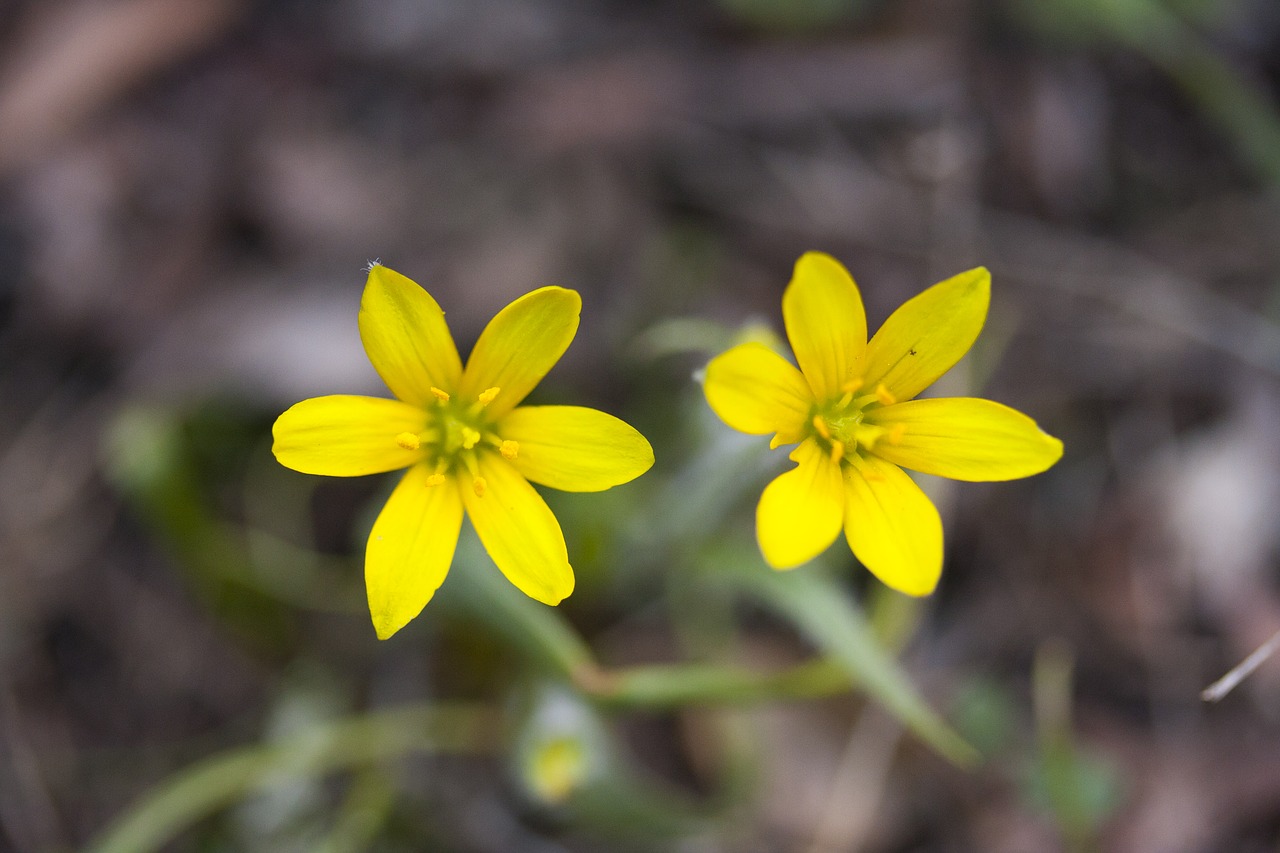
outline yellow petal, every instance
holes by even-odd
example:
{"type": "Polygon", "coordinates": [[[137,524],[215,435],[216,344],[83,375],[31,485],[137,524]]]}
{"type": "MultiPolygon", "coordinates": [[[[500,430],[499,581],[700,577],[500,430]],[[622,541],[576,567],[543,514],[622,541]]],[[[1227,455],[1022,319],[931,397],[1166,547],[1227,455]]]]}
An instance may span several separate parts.
{"type": "Polygon", "coordinates": [[[818,400],[825,400],[843,393],[843,388],[854,376],[867,343],[866,317],[859,292],[851,276],[839,262],[825,254],[809,251],[797,261],[793,277],[784,294],[782,303],[785,326],[798,364],[818,400]]]}
{"type": "Polygon", "coordinates": [[[935,285],[900,306],[888,319],[868,344],[863,374],[864,386],[873,389],[882,383],[892,397],[899,401],[909,400],[933,383],[963,357],[976,339],[986,318],[990,295],[990,273],[984,268],[977,268],[960,274],[935,285]]]}
{"type": "Polygon", "coordinates": [[[703,391],[711,408],[730,427],[749,434],[798,433],[806,422],[813,402],[812,392],[800,371],[775,352],[758,343],[746,343],[735,347],[713,359],[707,366],[703,391]]]}
{"type": "Polygon", "coordinates": [[[419,405],[433,401],[432,387],[448,390],[455,386],[461,373],[461,361],[440,307],[424,289],[406,277],[386,267],[376,264],[371,267],[362,299],[358,320],[362,340],[369,359],[390,390],[401,400],[419,405]]]}
{"type": "Polygon", "coordinates": [[[867,422],[889,429],[888,435],[875,443],[871,452],[893,463],[925,473],[966,481],[995,481],[1016,479],[1039,473],[1053,465],[1062,455],[1062,442],[1040,430],[1035,421],[1014,409],[989,400],[970,398],[941,398],[916,400],[872,410],[867,415],[867,422]]]}
{"type": "Polygon", "coordinates": [[[485,328],[470,355],[459,388],[460,395],[469,400],[491,389],[499,389],[487,406],[488,417],[496,420],[517,406],[561,357],[575,336],[579,321],[581,299],[576,291],[552,286],[538,289],[515,300],[498,313],[485,328]]]}
{"type": "Polygon", "coordinates": [[[379,639],[387,639],[420,613],[444,580],[451,563],[458,539],[463,511],[459,490],[451,483],[434,486],[426,485],[431,472],[427,465],[417,465],[406,473],[377,518],[367,542],[365,572],[368,601],[373,623],[379,639]]]}
{"type": "Polygon", "coordinates": [[[561,529],[555,516],[537,492],[511,464],[495,453],[478,454],[478,470],[485,483],[483,498],[464,481],[460,490],[468,513],[482,543],[497,566],[512,583],[527,595],[546,604],[556,605],[573,591],[574,579],[561,529]]]}
{"type": "Polygon", "coordinates": [[[843,466],[846,495],[845,533],[853,553],[863,565],[889,587],[909,595],[922,596],[933,592],[941,573],[943,548],[941,519],[932,502],[907,474],[895,465],[875,457],[863,457],[860,466],[851,465],[843,466]]]}
{"type": "Polygon", "coordinates": [[[282,465],[304,473],[337,476],[357,476],[405,468],[422,458],[422,450],[409,450],[397,443],[397,436],[403,433],[419,434],[425,427],[426,414],[423,410],[397,400],[347,395],[333,395],[300,401],[278,417],[273,427],[273,453],[282,465]]]}
{"type": "Polygon", "coordinates": [[[757,536],[764,559],[775,569],[793,568],[807,562],[823,552],[838,537],[843,519],[845,498],[840,467],[811,439],[802,443],[791,455],[799,466],[775,478],[764,490],[757,509],[757,536]]]}
{"type": "Polygon", "coordinates": [[[503,439],[516,442],[512,464],[520,474],[532,481],[566,491],[585,492],[600,491],[633,480],[652,466],[654,459],[651,445],[638,431],[620,419],[591,408],[570,406],[517,407],[498,424],[497,430],[503,439]]]}

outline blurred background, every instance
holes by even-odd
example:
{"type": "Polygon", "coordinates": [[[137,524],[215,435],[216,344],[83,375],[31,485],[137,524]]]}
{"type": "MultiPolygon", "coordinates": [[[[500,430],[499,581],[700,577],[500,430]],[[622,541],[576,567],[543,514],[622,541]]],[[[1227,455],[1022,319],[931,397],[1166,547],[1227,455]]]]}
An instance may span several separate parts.
{"type": "Polygon", "coordinates": [[[1217,704],[1199,692],[1280,629],[1276,567],[1280,512],[1280,7],[1269,0],[131,0],[8,0],[0,5],[0,849],[80,850],[149,802],[141,835],[112,849],[253,850],[1265,851],[1280,845],[1280,661],[1269,662],[1217,704]],[[878,588],[840,543],[812,570],[860,601],[920,692],[986,759],[974,770],[953,766],[859,693],[642,707],[598,703],[542,663],[493,611],[504,592],[474,539],[465,538],[441,596],[391,642],[376,641],[362,597],[363,538],[394,476],[339,481],[288,472],[270,456],[270,423],[292,402],[325,393],[385,393],[361,350],[355,319],[367,261],[377,259],[423,284],[444,307],[463,352],[498,308],[534,287],[558,283],[583,293],[582,331],[535,399],[597,406],[630,421],[653,441],[658,465],[643,479],[595,497],[545,493],[562,522],[580,583],[563,616],[604,668],[706,659],[771,672],[814,654],[805,633],[773,611],[692,581],[756,557],[751,507],[784,458],[719,424],[704,407],[696,370],[737,338],[781,330],[779,299],[798,255],[813,248],[836,255],[860,283],[872,327],[928,284],[982,263],[994,274],[991,315],[978,346],[938,390],[991,397],[1025,411],[1066,444],[1066,457],[1044,476],[1003,485],[926,484],[944,511],[948,555],[940,592],[917,608],[878,588]],[[364,759],[306,758],[309,730],[410,705],[446,716],[397,719],[399,741],[356,735],[364,759]]]}

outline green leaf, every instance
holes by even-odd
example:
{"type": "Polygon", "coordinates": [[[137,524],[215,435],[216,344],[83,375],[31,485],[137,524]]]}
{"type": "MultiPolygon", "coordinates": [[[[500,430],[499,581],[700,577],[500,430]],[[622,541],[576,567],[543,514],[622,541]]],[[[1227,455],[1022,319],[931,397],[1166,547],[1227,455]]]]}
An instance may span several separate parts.
{"type": "Polygon", "coordinates": [[[911,684],[901,667],[883,648],[858,607],[846,592],[812,567],[792,572],[774,572],[761,567],[757,570],[741,573],[737,578],[764,603],[788,619],[812,642],[832,659],[840,662],[860,687],[892,713],[919,737],[947,759],[960,766],[971,766],[979,760],[979,753],[940,718],[925,702],[911,684]]]}
{"type": "Polygon", "coordinates": [[[377,711],[339,721],[314,725],[275,741],[221,752],[201,761],[163,781],[114,822],[89,849],[95,853],[142,853],[162,847],[191,825],[266,786],[284,779],[312,777],[354,767],[365,767],[413,753],[488,753],[496,745],[497,718],[490,709],[475,705],[427,706],[420,705],[377,711]]]}
{"type": "Polygon", "coordinates": [[[448,607],[482,626],[524,657],[571,680],[597,669],[596,663],[589,647],[561,610],[533,600],[517,589],[503,576],[484,552],[470,525],[465,524],[448,580],[438,595],[442,606],[448,607]]]}

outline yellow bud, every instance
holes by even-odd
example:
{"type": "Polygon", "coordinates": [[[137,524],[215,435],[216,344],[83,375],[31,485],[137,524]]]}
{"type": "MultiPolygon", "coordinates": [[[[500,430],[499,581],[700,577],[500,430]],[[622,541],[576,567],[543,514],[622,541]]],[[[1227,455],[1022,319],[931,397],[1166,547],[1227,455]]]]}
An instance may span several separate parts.
{"type": "Polygon", "coordinates": [[[568,736],[564,736],[549,740],[539,745],[531,758],[528,769],[528,782],[535,792],[546,802],[556,804],[563,802],[574,792],[585,779],[589,768],[586,752],[583,745],[578,739],[568,736]]]}

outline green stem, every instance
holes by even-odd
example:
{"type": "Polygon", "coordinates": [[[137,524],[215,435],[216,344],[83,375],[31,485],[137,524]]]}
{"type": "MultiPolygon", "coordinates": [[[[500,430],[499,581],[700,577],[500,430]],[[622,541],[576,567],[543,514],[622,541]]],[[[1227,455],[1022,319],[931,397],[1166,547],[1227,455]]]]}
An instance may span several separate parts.
{"type": "Polygon", "coordinates": [[[190,825],[244,797],[254,790],[279,779],[321,775],[345,768],[363,766],[415,752],[490,752],[501,741],[493,735],[498,722],[493,712],[483,706],[416,706],[376,712],[337,722],[313,726],[274,742],[235,749],[208,758],[166,780],[118,819],[89,849],[93,853],[137,853],[158,849],[190,825]]]}
{"type": "Polygon", "coordinates": [[[646,665],[617,670],[604,670],[579,681],[579,686],[593,698],[611,706],[626,708],[664,709],[696,705],[743,705],[789,699],[819,698],[848,692],[852,687],[852,681],[846,669],[838,661],[815,659],[778,672],[760,672],[740,667],[706,664],[646,665]]]}

